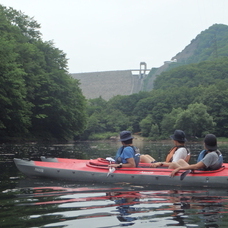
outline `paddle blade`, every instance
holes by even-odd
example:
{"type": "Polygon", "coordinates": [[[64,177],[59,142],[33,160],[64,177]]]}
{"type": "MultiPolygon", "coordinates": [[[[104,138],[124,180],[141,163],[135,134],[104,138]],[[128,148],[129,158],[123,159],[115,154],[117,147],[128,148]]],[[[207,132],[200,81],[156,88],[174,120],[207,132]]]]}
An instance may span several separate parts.
{"type": "Polygon", "coordinates": [[[114,167],[110,167],[109,170],[108,175],[107,173],[107,177],[116,170],[115,169],[114,167]]]}
{"type": "Polygon", "coordinates": [[[190,171],[192,170],[187,170],[180,175],[180,180],[183,180],[186,176],[187,175],[192,172],[190,171]]]}
{"type": "Polygon", "coordinates": [[[115,160],[111,157],[106,157],[106,160],[110,162],[111,164],[111,162],[115,162],[115,160]]]}

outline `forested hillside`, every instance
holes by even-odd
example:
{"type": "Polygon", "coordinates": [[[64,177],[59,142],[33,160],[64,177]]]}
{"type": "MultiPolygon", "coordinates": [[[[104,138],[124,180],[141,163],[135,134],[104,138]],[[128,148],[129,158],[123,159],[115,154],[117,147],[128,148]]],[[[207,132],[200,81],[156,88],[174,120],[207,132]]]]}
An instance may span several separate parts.
{"type": "Polygon", "coordinates": [[[0,85],[0,140],[3,141],[13,137],[32,138],[42,137],[45,138],[55,138],[62,139],[68,136],[72,137],[82,132],[85,126],[85,99],[81,92],[78,81],[70,77],[67,71],[67,62],[65,53],[54,47],[53,43],[49,41],[46,42],[41,40],[40,26],[37,22],[25,15],[11,8],[6,8],[0,5],[0,85]]]}
{"type": "Polygon", "coordinates": [[[225,56],[228,56],[228,26],[221,24],[215,24],[203,31],[192,40],[189,45],[186,46],[183,50],[171,59],[176,61],[164,64],[162,67],[156,69],[156,68],[152,69],[148,76],[149,77],[145,80],[145,84],[144,86],[145,90],[149,91],[153,89],[154,83],[153,85],[154,79],[157,75],[161,74],[162,70],[166,72],[179,66],[187,65],[193,63],[199,63],[203,61],[214,61],[218,58],[225,56]]]}
{"type": "MultiPolygon", "coordinates": [[[[132,130],[134,132],[141,132],[143,136],[150,137],[153,139],[162,139],[166,138],[176,129],[181,129],[185,131],[189,139],[197,137],[202,137],[207,133],[211,132],[221,137],[227,137],[228,133],[228,32],[228,26],[216,24],[202,32],[181,52],[176,55],[173,59],[177,59],[177,62],[173,62],[163,67],[163,71],[154,69],[150,73],[150,78],[153,82],[153,89],[149,92],[143,92],[129,96],[117,96],[107,102],[100,99],[91,100],[88,104],[88,110],[89,120],[85,136],[110,131],[120,131],[124,129],[132,130]],[[155,77],[157,72],[161,73],[155,77]]],[[[148,79],[145,84],[150,85],[148,79]]]]}
{"type": "Polygon", "coordinates": [[[228,83],[228,66],[227,57],[217,58],[215,61],[210,61],[202,62],[198,64],[191,64],[172,69],[169,71],[165,72],[158,76],[154,84],[154,88],[156,89],[177,88],[183,86],[185,86],[189,88],[201,86],[206,87],[212,84],[216,84],[222,81],[224,83],[228,83]]]}
{"type": "Polygon", "coordinates": [[[191,42],[184,50],[173,57],[173,59],[177,59],[177,63],[172,63],[173,66],[178,65],[178,63],[184,64],[185,65],[193,63],[197,63],[208,60],[212,61],[217,59],[218,57],[227,56],[228,56],[228,27],[227,25],[219,24],[215,24],[203,31],[198,35],[191,42]]]}
{"type": "Polygon", "coordinates": [[[213,61],[209,61],[178,67],[162,74],[155,80],[155,88],[150,92],[142,92],[128,96],[117,96],[107,102],[100,98],[88,101],[88,111],[89,119],[85,136],[109,131],[116,132],[126,129],[136,132],[141,132],[143,136],[150,137],[153,139],[163,139],[168,137],[176,129],[181,129],[185,131],[189,139],[192,137],[202,137],[207,133],[211,132],[219,136],[227,137],[228,133],[228,57],[221,57],[213,61]]]}

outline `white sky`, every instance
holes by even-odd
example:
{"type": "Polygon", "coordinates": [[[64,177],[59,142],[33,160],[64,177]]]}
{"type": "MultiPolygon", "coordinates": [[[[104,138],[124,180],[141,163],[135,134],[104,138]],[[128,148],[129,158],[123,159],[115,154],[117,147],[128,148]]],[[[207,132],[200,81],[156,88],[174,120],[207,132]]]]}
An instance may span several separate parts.
{"type": "Polygon", "coordinates": [[[205,30],[216,23],[228,25],[228,0],[0,0],[0,4],[22,11],[24,14],[34,18],[41,26],[42,40],[47,41],[52,40],[57,48],[64,51],[67,55],[69,69],[69,73],[74,73],[118,70],[139,69],[140,62],[146,62],[149,69],[153,67],[160,67],[164,61],[169,60],[184,49],[200,32],[205,30]]]}

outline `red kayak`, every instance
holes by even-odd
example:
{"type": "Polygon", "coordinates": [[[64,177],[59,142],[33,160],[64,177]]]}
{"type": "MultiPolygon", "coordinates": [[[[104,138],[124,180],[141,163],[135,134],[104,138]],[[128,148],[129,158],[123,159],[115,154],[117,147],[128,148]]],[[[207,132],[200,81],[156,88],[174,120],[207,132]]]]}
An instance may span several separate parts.
{"type": "Polygon", "coordinates": [[[108,166],[110,162],[100,158],[91,160],[74,159],[56,158],[49,158],[41,157],[42,161],[37,161],[17,159],[15,157],[14,161],[18,169],[27,176],[36,177],[45,177],[55,179],[69,180],[76,182],[105,183],[127,183],[141,185],[171,186],[189,186],[221,188],[228,188],[228,163],[224,163],[221,169],[213,171],[196,171],[193,173],[189,173],[182,181],[180,178],[183,172],[179,172],[175,177],[170,177],[171,169],[163,168],[148,168],[146,163],[140,163],[139,167],[135,168],[117,168],[111,173],[108,166]]]}

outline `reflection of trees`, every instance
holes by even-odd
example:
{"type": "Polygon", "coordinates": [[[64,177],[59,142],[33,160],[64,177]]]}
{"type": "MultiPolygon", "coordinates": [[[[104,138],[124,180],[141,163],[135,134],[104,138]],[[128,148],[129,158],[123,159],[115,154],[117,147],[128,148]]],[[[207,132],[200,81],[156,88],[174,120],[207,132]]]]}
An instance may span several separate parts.
{"type": "Polygon", "coordinates": [[[183,226],[185,225],[185,221],[186,217],[185,216],[186,210],[190,208],[190,201],[191,197],[189,196],[184,196],[179,192],[176,190],[172,190],[168,193],[170,193],[170,200],[173,204],[171,207],[173,211],[172,217],[173,215],[173,220],[177,221],[178,222],[178,226],[183,226]]]}
{"type": "Polygon", "coordinates": [[[177,221],[178,221],[178,225],[182,226],[185,225],[186,216],[190,212],[195,212],[196,210],[196,214],[199,215],[200,223],[205,224],[203,225],[207,228],[211,228],[218,227],[220,226],[217,224],[221,222],[221,218],[220,213],[223,206],[221,202],[222,198],[223,197],[217,196],[190,196],[192,195],[184,196],[180,193],[182,192],[174,191],[170,191],[170,199],[173,204],[172,208],[174,213],[173,214],[173,219],[177,221]]]}
{"type": "Polygon", "coordinates": [[[209,228],[218,227],[220,226],[217,224],[221,222],[221,216],[220,212],[223,207],[221,200],[222,202],[222,197],[216,196],[204,196],[200,197],[196,196],[192,198],[193,203],[194,202],[196,202],[195,208],[198,208],[198,214],[200,215],[201,221],[206,225],[204,226],[209,228]]]}
{"type": "MultiPolygon", "coordinates": [[[[167,199],[162,202],[171,203],[169,207],[172,211],[171,216],[174,223],[167,223],[166,226],[186,226],[190,224],[199,225],[199,227],[212,228],[220,227],[219,223],[222,223],[221,214],[223,206],[222,201],[223,198],[220,196],[209,196],[201,195],[203,192],[195,191],[168,190],[164,195],[157,196],[155,195],[147,195],[142,192],[110,192],[105,195],[110,196],[110,200],[114,201],[117,206],[115,211],[119,214],[117,217],[119,221],[123,222],[123,225],[127,226],[135,224],[134,220],[145,220],[157,218],[162,218],[167,216],[166,211],[161,217],[161,214],[154,212],[158,210],[155,209],[158,202],[156,198],[161,199],[159,198],[167,199]],[[135,207],[136,204],[141,204],[143,203],[147,203],[155,205],[155,207],[147,207],[143,209],[143,207],[135,207]],[[134,216],[135,213],[149,212],[147,211],[154,211],[150,216],[134,216]],[[147,198],[152,196],[153,200],[151,201],[140,201],[140,199],[147,198]]],[[[163,210],[159,205],[158,211],[163,210]]]]}
{"type": "MultiPolygon", "coordinates": [[[[139,191],[129,190],[129,187],[123,188],[108,188],[106,184],[94,188],[88,187],[88,184],[78,186],[69,182],[65,182],[60,185],[59,181],[54,181],[39,179],[34,180],[28,178],[24,180],[11,180],[12,184],[1,182],[0,201],[0,227],[38,227],[49,226],[54,223],[60,227],[61,223],[66,222],[63,226],[67,226],[67,221],[71,221],[80,225],[76,226],[81,228],[80,224],[93,222],[92,218],[99,219],[101,226],[98,227],[117,227],[116,222],[120,226],[136,226],[142,223],[146,223],[152,227],[166,227],[170,226],[191,227],[203,227],[207,228],[226,227],[225,223],[228,219],[227,208],[227,190],[205,192],[205,190],[200,191],[180,190],[171,191],[169,190],[147,190],[139,191]],[[7,187],[11,189],[6,191],[7,187]]],[[[95,227],[93,226],[84,226],[87,227],[95,227]]]]}
{"type": "MultiPolygon", "coordinates": [[[[33,188],[24,188],[22,189],[13,189],[5,191],[2,193],[0,193],[1,206],[0,215],[0,227],[2,228],[15,227],[16,223],[18,225],[16,227],[40,227],[48,223],[58,222],[63,217],[61,214],[57,215],[51,214],[57,211],[58,205],[54,204],[49,205],[45,204],[45,201],[51,201],[55,200],[57,196],[53,194],[47,194],[48,193],[48,190],[37,189],[33,188]],[[43,195],[43,197],[39,197],[39,194],[43,195]],[[38,201],[41,205],[36,205],[38,201]],[[44,193],[48,195],[45,198],[44,193]],[[49,215],[47,215],[47,210],[48,212],[49,215]]],[[[50,188],[49,191],[53,191],[50,188]]]]}

